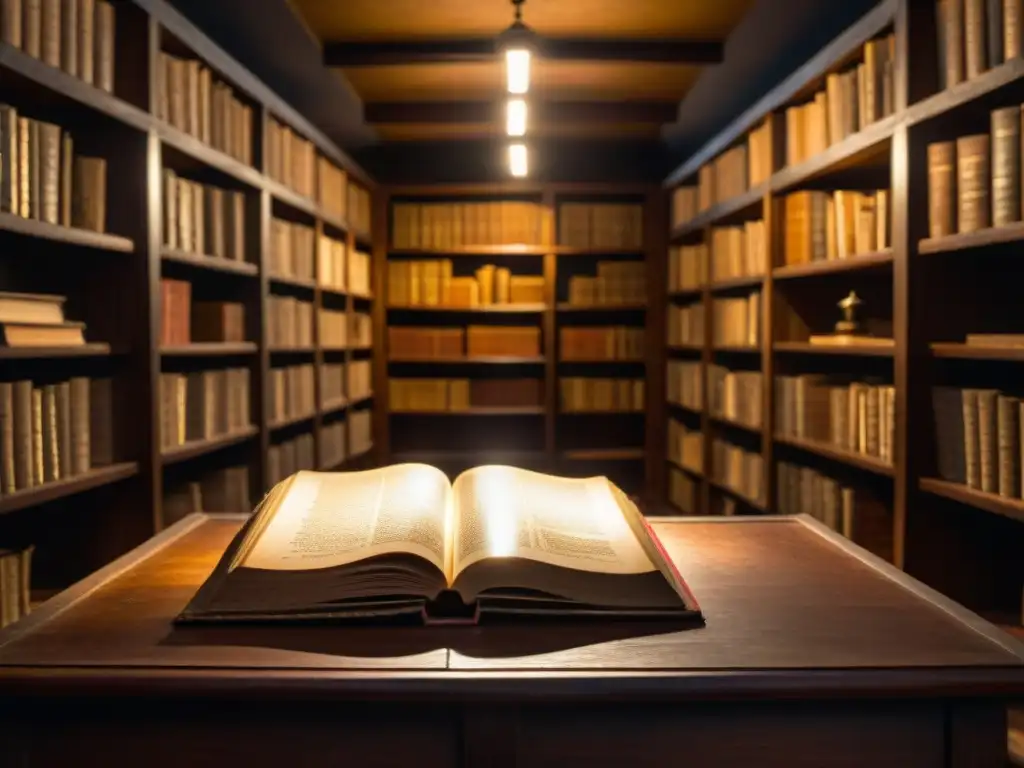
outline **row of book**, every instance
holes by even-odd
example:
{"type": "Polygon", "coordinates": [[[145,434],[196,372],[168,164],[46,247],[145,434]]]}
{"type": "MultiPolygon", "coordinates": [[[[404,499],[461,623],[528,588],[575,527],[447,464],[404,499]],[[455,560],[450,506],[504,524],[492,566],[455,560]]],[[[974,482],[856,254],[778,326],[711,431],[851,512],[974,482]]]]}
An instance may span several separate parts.
{"type": "Polygon", "coordinates": [[[162,503],[163,521],[166,526],[194,513],[203,512],[221,513],[226,512],[248,514],[252,509],[250,502],[250,477],[248,467],[243,464],[204,472],[198,479],[173,484],[165,488],[162,503]]]}
{"type": "Polygon", "coordinates": [[[351,360],[344,364],[324,362],[320,368],[320,391],[322,407],[327,408],[346,401],[354,401],[372,395],[372,368],[370,360],[351,360]]]}
{"type": "Polygon", "coordinates": [[[670,461],[694,473],[699,474],[703,472],[703,453],[704,439],[703,434],[700,430],[687,427],[683,422],[669,418],[667,426],[667,456],[670,461]]]}
{"type": "Polygon", "coordinates": [[[3,0],[0,27],[0,39],[51,66],[62,70],[69,75],[110,93],[114,92],[116,14],[113,3],[103,0],[3,0]]]}
{"type": "Polygon", "coordinates": [[[751,451],[722,439],[714,439],[712,443],[712,475],[715,482],[729,488],[742,497],[762,506],[765,501],[764,470],[763,456],[759,452],[751,451]]]}
{"type": "Polygon", "coordinates": [[[667,342],[669,346],[695,345],[700,346],[704,344],[705,326],[705,307],[702,302],[685,306],[668,305],[667,310],[667,342]]]}
{"type": "Polygon", "coordinates": [[[705,242],[693,245],[672,246],[669,250],[668,269],[668,292],[698,290],[707,283],[707,276],[709,247],[705,242]]]}
{"type": "Polygon", "coordinates": [[[472,325],[465,328],[431,328],[400,326],[389,326],[388,331],[388,349],[390,358],[404,360],[423,360],[484,357],[536,357],[541,355],[541,330],[535,326],[518,327],[514,326],[472,325]]]}
{"type": "Polygon", "coordinates": [[[934,387],[932,394],[936,432],[937,470],[942,479],[985,492],[1011,498],[1024,498],[1024,483],[1021,476],[1024,417],[1022,401],[1019,397],[993,389],[934,387]]]}
{"type": "Polygon", "coordinates": [[[727,298],[717,298],[712,301],[712,341],[715,346],[728,347],[760,347],[762,305],[760,291],[752,293],[745,297],[727,298]]]}
{"type": "Polygon", "coordinates": [[[598,261],[596,267],[596,276],[572,275],[568,282],[568,304],[574,306],[596,306],[632,304],[645,304],[647,296],[646,269],[643,262],[629,261],[598,261]]]}
{"type": "Polygon", "coordinates": [[[314,414],[316,410],[315,393],[315,370],[312,364],[299,365],[271,368],[268,386],[268,398],[271,404],[270,423],[280,422],[290,418],[298,418],[314,414]]]}
{"type": "Polygon", "coordinates": [[[544,302],[544,278],[540,275],[513,275],[508,268],[485,265],[475,270],[473,276],[452,276],[452,260],[390,260],[388,264],[388,306],[396,307],[436,306],[440,307],[471,308],[496,304],[538,304],[544,302]]]}
{"type": "Polygon", "coordinates": [[[272,348],[281,349],[298,349],[313,347],[313,302],[303,301],[291,296],[271,295],[267,296],[267,319],[266,328],[268,345],[272,348]]]}
{"type": "Polygon", "coordinates": [[[837,449],[876,458],[888,464],[893,462],[895,411],[895,387],[879,383],[837,381],[835,377],[818,374],[806,374],[797,376],[777,376],[775,382],[775,430],[778,435],[830,445],[837,449]]]}
{"type": "Polygon", "coordinates": [[[779,513],[789,515],[806,514],[816,519],[882,558],[892,561],[893,523],[891,514],[884,503],[865,488],[849,486],[814,469],[786,462],[778,462],[776,469],[777,482],[776,495],[779,513]]]}
{"type": "Polygon", "coordinates": [[[336,468],[346,460],[346,434],[348,423],[345,419],[339,419],[330,423],[322,425],[320,431],[320,469],[329,470],[336,468]]]}
{"type": "MultiPolygon", "coordinates": [[[[348,283],[346,279],[346,244],[340,240],[325,235],[321,235],[318,242],[317,281],[320,286],[338,291],[345,291],[348,283]]],[[[352,267],[355,267],[359,256],[364,255],[354,251],[351,255],[352,267]]]]}
{"type": "Polygon", "coordinates": [[[424,411],[433,412],[462,411],[473,408],[518,407],[537,407],[543,404],[543,380],[536,378],[490,379],[390,378],[389,383],[389,405],[392,412],[424,411]]]}
{"type": "Polygon", "coordinates": [[[817,261],[844,259],[889,248],[891,244],[891,216],[888,190],[866,191],[838,190],[832,192],[816,191],[802,191],[785,196],[783,203],[783,226],[784,236],[782,265],[802,264],[817,261]]]}
{"type": "Polygon", "coordinates": [[[250,371],[246,368],[231,368],[187,373],[161,373],[159,380],[160,449],[167,450],[193,441],[206,440],[242,431],[251,425],[250,395],[250,371]]]}
{"type": "Polygon", "coordinates": [[[643,359],[645,330],[641,327],[616,326],[583,327],[575,326],[559,328],[559,359],[563,361],[638,361],[643,359]]]}
{"type": "Polygon", "coordinates": [[[317,238],[314,227],[281,219],[273,218],[271,224],[270,259],[270,274],[277,277],[311,280],[315,278],[320,286],[338,291],[349,290],[357,295],[369,297],[370,293],[371,256],[359,250],[348,251],[344,241],[322,234],[317,238]]]}
{"type": "Polygon", "coordinates": [[[114,457],[112,380],[75,377],[68,380],[50,381],[20,380],[0,383],[0,489],[6,495],[87,473],[94,467],[112,465],[114,457]]]}
{"type": "Polygon", "coordinates": [[[264,162],[267,175],[272,179],[287,187],[303,197],[313,199],[316,192],[316,150],[314,144],[280,122],[273,115],[267,119],[266,142],[264,162]]]}
{"type": "Polygon", "coordinates": [[[716,227],[712,229],[710,254],[711,258],[710,272],[712,282],[721,281],[743,277],[763,275],[769,262],[769,253],[766,236],[765,222],[757,219],[738,226],[716,227]]]}
{"type": "Polygon", "coordinates": [[[269,272],[271,276],[309,280],[314,279],[314,248],[316,241],[316,230],[311,226],[274,217],[270,223],[269,272]]]}
{"type": "MultiPolygon", "coordinates": [[[[317,156],[317,199],[320,205],[327,214],[339,219],[345,219],[348,207],[348,181],[346,173],[325,157],[317,156]]],[[[364,232],[369,229],[368,224],[364,232]]]]}
{"type": "Polygon", "coordinates": [[[34,547],[15,550],[7,549],[0,550],[0,629],[14,623],[30,613],[31,609],[31,569],[34,547]]]}
{"type": "Polygon", "coordinates": [[[521,201],[504,201],[451,203],[395,203],[392,207],[392,248],[438,250],[468,246],[488,246],[510,244],[538,245],[542,243],[543,207],[536,203],[521,201]]]}
{"type": "Polygon", "coordinates": [[[357,312],[349,314],[343,311],[322,309],[319,312],[319,327],[320,345],[326,349],[366,349],[372,347],[372,318],[368,313],[357,312]]]}
{"type": "Polygon", "coordinates": [[[72,226],[101,233],[106,231],[107,163],[103,158],[75,155],[73,137],[56,124],[24,117],[12,106],[0,103],[0,211],[61,226],[72,226]]]}
{"type": "Polygon", "coordinates": [[[669,503],[679,510],[682,514],[691,515],[700,514],[698,498],[699,485],[690,475],[675,468],[670,468],[668,475],[668,490],[667,494],[669,503]]]}
{"type": "Polygon", "coordinates": [[[666,397],[667,401],[692,410],[699,411],[703,409],[704,395],[704,379],[701,362],[670,360],[667,363],[666,378],[667,376],[666,397]]]}
{"type": "Polygon", "coordinates": [[[864,43],[862,61],[845,71],[828,74],[824,89],[816,93],[808,102],[788,108],[785,112],[786,140],[786,165],[795,165],[825,151],[828,147],[894,113],[895,36],[890,34],[864,43]]]}
{"type": "Polygon", "coordinates": [[[301,470],[316,470],[314,446],[314,436],[310,433],[306,433],[272,445],[267,449],[267,460],[268,482],[270,486],[275,485],[301,470]]]}
{"type": "Polygon", "coordinates": [[[348,439],[348,457],[355,457],[365,453],[373,447],[372,428],[372,411],[368,409],[349,411],[347,418],[349,426],[348,439]]]}
{"type": "Polygon", "coordinates": [[[62,295],[0,292],[0,345],[7,348],[84,346],[86,342],[86,323],[79,321],[70,321],[66,318],[64,308],[66,297],[62,295]]]}
{"type": "Polygon", "coordinates": [[[697,188],[699,211],[704,212],[718,202],[740,195],[748,189],[748,148],[745,142],[727,150],[712,161],[701,167],[699,171],[697,188]]]}
{"type": "Polygon", "coordinates": [[[763,377],[760,371],[733,371],[717,365],[709,365],[708,370],[708,387],[711,412],[714,416],[745,425],[759,430],[763,421],[763,377]]]}
{"type": "Polygon", "coordinates": [[[1021,55],[1021,24],[1024,13],[1021,0],[936,0],[936,22],[939,86],[941,90],[976,77],[986,71],[1021,55]]]}
{"type": "Polygon", "coordinates": [[[201,183],[181,177],[171,169],[163,169],[164,186],[164,244],[166,248],[200,256],[208,256],[241,262],[246,260],[246,229],[245,198],[242,192],[201,183]]]}
{"type": "Polygon", "coordinates": [[[631,250],[638,251],[643,248],[643,207],[638,204],[616,203],[564,203],[558,206],[558,245],[586,249],[631,250]]]}
{"type": "Polygon", "coordinates": [[[371,225],[372,221],[372,198],[369,191],[353,183],[348,183],[348,213],[349,225],[358,236],[369,237],[372,233],[371,225]]]}
{"type": "Polygon", "coordinates": [[[187,281],[165,278],[160,280],[161,298],[161,328],[160,341],[162,347],[181,346],[196,342],[240,342],[245,340],[245,313],[243,304],[236,302],[212,301],[192,301],[192,284],[187,281]]]}
{"type": "Polygon", "coordinates": [[[593,412],[640,412],[644,410],[645,381],[641,379],[578,377],[562,377],[558,380],[561,399],[561,411],[570,413],[593,412]]]}
{"type": "Polygon", "coordinates": [[[254,115],[252,107],[237,98],[231,87],[214,76],[213,72],[199,60],[181,58],[161,51],[157,68],[156,101],[157,117],[210,146],[249,166],[253,165],[253,143],[254,115]]]}

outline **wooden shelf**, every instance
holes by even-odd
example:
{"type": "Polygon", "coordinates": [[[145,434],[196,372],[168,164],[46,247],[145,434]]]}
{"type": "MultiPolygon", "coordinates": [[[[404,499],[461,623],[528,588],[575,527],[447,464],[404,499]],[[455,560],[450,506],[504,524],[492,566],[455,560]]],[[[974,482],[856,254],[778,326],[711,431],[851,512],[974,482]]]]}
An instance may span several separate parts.
{"type": "Polygon", "coordinates": [[[702,415],[703,411],[699,408],[694,408],[674,401],[666,400],[667,406],[688,412],[695,415],[702,415]]]}
{"type": "Polygon", "coordinates": [[[644,358],[633,358],[631,359],[560,359],[556,362],[560,364],[574,365],[572,364],[583,365],[638,365],[646,363],[644,358]]]}
{"type": "Polygon", "coordinates": [[[373,393],[368,393],[366,394],[354,396],[350,398],[348,403],[349,407],[353,407],[361,404],[371,400],[375,397],[373,393]]]}
{"type": "Polygon", "coordinates": [[[542,356],[530,357],[502,356],[483,356],[461,357],[460,356],[427,359],[411,358],[389,358],[388,362],[392,364],[427,365],[437,364],[452,365],[533,365],[544,364],[546,359],[542,356]]]}
{"type": "Polygon", "coordinates": [[[115,235],[100,233],[78,228],[61,226],[38,220],[25,218],[5,212],[0,212],[0,230],[28,237],[38,238],[58,243],[120,253],[132,253],[135,249],[133,241],[127,238],[115,235]]]}
{"type": "Polygon", "coordinates": [[[0,347],[0,360],[63,358],[100,357],[112,355],[110,344],[96,342],[77,346],[45,347],[0,347]]]}
{"type": "Polygon", "coordinates": [[[211,453],[246,441],[257,435],[259,430],[255,426],[207,440],[193,441],[162,451],[162,461],[165,466],[171,464],[181,462],[211,453]]]}
{"type": "Polygon", "coordinates": [[[316,219],[320,213],[318,207],[312,199],[299,194],[283,184],[269,177],[264,177],[264,186],[270,193],[274,200],[316,219]]]}
{"type": "Polygon", "coordinates": [[[616,305],[612,304],[578,305],[574,305],[566,303],[560,303],[556,306],[559,312],[585,312],[589,313],[612,312],[632,312],[645,311],[648,307],[644,304],[622,304],[616,305]]]}
{"type": "Polygon", "coordinates": [[[646,414],[644,410],[627,410],[623,409],[615,410],[593,410],[557,410],[556,416],[567,416],[574,417],[579,416],[584,417],[607,416],[638,416],[646,414]]]}
{"type": "Polygon", "coordinates": [[[375,297],[371,294],[367,293],[363,293],[349,292],[348,295],[356,301],[367,302],[372,302],[375,297]]]}
{"type": "Polygon", "coordinates": [[[772,270],[772,276],[774,280],[788,280],[853,271],[891,267],[893,260],[893,256],[891,248],[876,252],[861,254],[842,259],[825,260],[779,267],[772,270]]]}
{"type": "Polygon", "coordinates": [[[315,420],[318,412],[314,411],[309,413],[297,416],[290,416],[280,420],[269,423],[267,428],[271,431],[278,431],[290,427],[315,420]]]}
{"type": "Polygon", "coordinates": [[[966,233],[960,233],[934,238],[926,238],[918,241],[918,253],[923,254],[932,254],[957,251],[1001,244],[1018,242],[1024,239],[1024,222],[1017,222],[1006,226],[988,228],[966,233]]]}
{"type": "Polygon", "coordinates": [[[703,472],[687,467],[676,461],[670,458],[666,458],[666,463],[670,466],[684,472],[697,479],[703,478],[703,472]]]}
{"type": "Polygon", "coordinates": [[[156,132],[164,144],[215,170],[255,189],[261,189],[264,184],[264,177],[258,170],[205,143],[199,139],[159,119],[154,119],[156,132]]]}
{"type": "Polygon", "coordinates": [[[714,422],[728,427],[745,431],[752,434],[760,436],[762,432],[762,427],[750,425],[733,419],[713,414],[709,414],[709,418],[714,422]]]}
{"type": "Polygon", "coordinates": [[[623,448],[591,449],[576,449],[563,451],[560,455],[564,460],[589,462],[620,461],[637,461],[645,459],[646,453],[644,447],[627,447],[623,448]]]}
{"type": "Polygon", "coordinates": [[[554,254],[561,256],[602,257],[608,256],[631,257],[643,258],[645,254],[642,248],[633,249],[625,248],[605,248],[589,247],[585,248],[570,246],[559,245],[554,247],[554,254]]]}
{"type": "Polygon", "coordinates": [[[681,238],[710,226],[721,220],[738,214],[748,209],[753,209],[761,204],[768,190],[768,183],[763,182],[737,196],[715,204],[694,218],[673,230],[670,237],[673,241],[681,238]]]}
{"type": "Polygon", "coordinates": [[[434,313],[467,314],[481,313],[488,314],[510,314],[541,313],[547,310],[547,306],[543,304],[498,304],[486,306],[467,308],[432,306],[406,306],[402,307],[388,306],[387,310],[393,312],[434,313]]]}
{"type": "Polygon", "coordinates": [[[779,435],[775,435],[774,441],[779,444],[788,446],[866,471],[891,478],[894,474],[894,467],[877,458],[845,450],[820,442],[779,435]]]}
{"type": "Polygon", "coordinates": [[[273,355],[278,355],[307,356],[315,354],[315,347],[311,346],[304,346],[302,347],[269,347],[268,352],[273,355]]]}
{"type": "Polygon", "coordinates": [[[344,410],[349,406],[348,398],[342,397],[340,398],[336,398],[321,404],[319,411],[321,415],[329,415],[344,410]]]}
{"type": "Polygon", "coordinates": [[[703,345],[693,344],[677,344],[675,345],[667,346],[667,350],[671,352],[677,352],[700,353],[703,349],[703,345]]]}
{"type": "Polygon", "coordinates": [[[345,219],[337,217],[329,213],[320,206],[318,216],[324,225],[334,231],[336,235],[343,235],[348,233],[349,229],[349,224],[345,219]]]}
{"type": "Polygon", "coordinates": [[[1024,521],[1024,500],[1020,499],[1004,497],[974,489],[964,485],[935,478],[920,478],[919,486],[922,491],[944,498],[981,509],[990,513],[999,515],[1020,521],[1024,521]]]}
{"type": "Polygon", "coordinates": [[[255,264],[223,258],[211,256],[198,255],[166,248],[161,250],[161,258],[166,262],[184,265],[198,269],[250,277],[255,277],[258,273],[258,268],[255,264]]]}
{"type": "Polygon", "coordinates": [[[674,291],[670,291],[667,295],[668,300],[692,300],[701,298],[703,294],[703,288],[695,288],[691,289],[687,289],[674,291]]]}
{"type": "Polygon", "coordinates": [[[546,412],[542,406],[524,406],[520,407],[472,407],[467,409],[455,410],[391,410],[389,416],[411,416],[420,417],[424,416],[455,417],[492,416],[542,415],[546,412]]]}
{"type": "Polygon", "coordinates": [[[311,278],[305,278],[293,276],[278,275],[270,274],[267,278],[272,285],[279,285],[297,288],[312,291],[316,289],[317,285],[316,281],[311,278]]]}
{"type": "MultiPolygon", "coordinates": [[[[347,297],[349,295],[346,290],[335,287],[321,285],[319,288],[321,293],[339,298],[347,297]]],[[[317,287],[315,282],[311,281],[310,288],[315,288],[317,287]]]]}
{"type": "Polygon", "coordinates": [[[909,126],[915,125],[942,115],[976,100],[990,93],[1024,78],[1024,60],[1014,58],[977,76],[915,103],[905,111],[904,118],[909,126]]]}
{"type": "Polygon", "coordinates": [[[247,355],[255,354],[258,350],[257,344],[253,342],[201,342],[181,346],[163,347],[159,350],[162,356],[169,357],[213,357],[247,355]]]}
{"type": "Polygon", "coordinates": [[[102,486],[108,485],[137,475],[139,471],[139,462],[124,462],[108,466],[95,468],[83,474],[52,482],[36,487],[19,491],[0,497],[0,515],[43,504],[102,486]]]}
{"type": "Polygon", "coordinates": [[[766,511],[766,505],[759,501],[748,496],[728,485],[720,482],[709,477],[706,477],[707,483],[712,487],[723,493],[731,496],[752,508],[762,512],[766,511]]]}
{"type": "Polygon", "coordinates": [[[712,347],[712,352],[716,353],[731,354],[760,354],[762,349],[758,346],[741,346],[717,345],[712,347]]]}
{"type": "Polygon", "coordinates": [[[964,343],[943,342],[929,344],[933,357],[945,359],[967,359],[1005,361],[1024,361],[1024,347],[1007,347],[980,345],[968,345],[964,343]]]}
{"type": "Polygon", "coordinates": [[[754,287],[758,287],[763,283],[764,275],[748,275],[712,282],[709,289],[711,293],[717,293],[741,288],[754,287]]]}
{"type": "Polygon", "coordinates": [[[806,342],[792,342],[776,341],[773,346],[773,351],[777,353],[793,354],[843,356],[861,356],[885,358],[892,358],[894,354],[894,346],[854,345],[819,345],[806,342]]]}
{"type": "Polygon", "coordinates": [[[433,249],[409,248],[401,249],[393,248],[388,251],[390,256],[436,258],[459,256],[492,256],[525,255],[541,256],[559,251],[558,246],[545,245],[505,244],[506,245],[455,246],[443,249],[433,249]]]}

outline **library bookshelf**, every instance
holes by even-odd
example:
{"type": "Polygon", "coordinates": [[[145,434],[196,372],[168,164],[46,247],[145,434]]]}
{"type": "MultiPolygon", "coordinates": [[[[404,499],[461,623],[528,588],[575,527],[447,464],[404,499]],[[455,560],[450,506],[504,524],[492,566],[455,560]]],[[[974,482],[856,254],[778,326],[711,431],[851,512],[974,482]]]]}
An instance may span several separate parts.
{"type": "Polygon", "coordinates": [[[375,221],[389,224],[377,235],[377,285],[387,285],[387,294],[375,307],[375,389],[382,418],[376,422],[375,442],[390,461],[426,461],[453,475],[477,464],[497,462],[572,476],[606,474],[640,497],[651,497],[663,483],[657,425],[664,419],[661,386],[663,308],[646,302],[663,279],[660,270],[665,228],[661,191],[653,186],[540,182],[389,187],[379,197],[375,221]],[[407,402],[406,381],[430,379],[439,395],[426,405],[407,402]],[[567,352],[582,332],[608,341],[600,350],[567,352]],[[611,230],[593,231],[594,211],[608,213],[611,230]],[[416,284],[444,284],[443,295],[427,297],[416,284]],[[566,387],[578,387],[570,409],[566,387]],[[494,279],[508,281],[504,289],[492,286],[494,279]],[[604,387],[601,397],[587,394],[604,387]],[[621,387],[620,396],[606,390],[621,387]]]}
{"type": "MultiPolygon", "coordinates": [[[[664,184],[675,204],[669,231],[670,259],[709,259],[668,289],[668,314],[688,311],[705,321],[669,336],[667,367],[680,360],[704,387],[704,397],[668,391],[667,411],[674,437],[663,459],[671,474],[665,492],[687,511],[752,513],[797,511],[835,515],[834,523],[843,528],[843,510],[786,494],[794,472],[833,480],[826,488],[846,488],[873,501],[858,527],[859,503],[850,505],[852,537],[934,587],[1019,634],[1024,566],[1019,556],[1024,539],[1019,489],[1001,494],[940,478],[942,456],[961,447],[943,438],[932,396],[937,388],[996,390],[1018,396],[1020,347],[966,344],[967,334],[1020,333],[1018,251],[1024,236],[1019,202],[1005,225],[935,235],[930,231],[929,190],[929,145],[989,131],[994,109],[1019,109],[1024,99],[1024,59],[985,51],[992,58],[949,80],[937,33],[954,34],[938,17],[943,4],[928,0],[885,0],[838,37],[669,176],[664,184]],[[831,401],[813,412],[805,390],[801,429],[790,429],[786,408],[795,408],[786,379],[819,374],[832,386],[878,382],[883,389],[876,403],[892,426],[875,426],[876,438],[888,431],[887,445],[835,436],[845,431],[831,401]],[[826,193],[821,215],[826,232],[841,216],[836,190],[885,191],[873,199],[876,228],[855,250],[838,258],[827,240],[808,258],[789,258],[808,235],[789,196],[808,191],[826,193]],[[865,64],[866,46],[877,68],[880,49],[889,59],[877,81],[884,92],[858,129],[819,105],[825,138],[812,142],[797,133],[813,102],[818,92],[841,94],[843,76],[865,64]],[[764,254],[760,267],[736,278],[716,281],[713,274],[720,228],[750,225],[762,221],[764,254]],[[757,422],[740,428],[721,418],[713,380],[715,364],[735,373],[760,374],[757,422]],[[717,344],[713,300],[746,295],[758,291],[756,336],[745,350],[717,344]],[[841,314],[835,304],[853,290],[865,301],[861,316],[876,336],[891,337],[892,345],[817,346],[809,336],[829,334],[841,314]],[[720,159],[742,147],[762,163],[719,199],[708,186],[720,159]],[[756,498],[724,476],[729,453],[712,445],[720,439],[756,457],[734,463],[759,468],[756,498]]],[[[1018,480],[1021,458],[1006,455],[1018,480]]],[[[1019,196],[1020,167],[1010,174],[1019,196]]]]}
{"type": "MultiPolygon", "coordinates": [[[[202,505],[212,510],[226,504],[247,512],[284,469],[360,467],[376,461],[369,427],[373,415],[371,314],[377,302],[371,267],[373,180],[305,119],[162,0],[134,0],[110,4],[113,22],[106,83],[96,70],[90,83],[81,66],[38,55],[6,30],[0,43],[0,102],[25,117],[58,125],[73,138],[75,151],[106,161],[105,227],[69,226],[8,210],[0,213],[0,258],[4,291],[63,295],[69,319],[85,321],[87,345],[69,348],[6,348],[0,351],[1,382],[31,379],[33,385],[84,377],[109,383],[110,456],[86,470],[0,494],[0,545],[18,550],[33,547],[32,589],[42,594],[67,585],[152,536],[181,513],[166,501],[174,490],[229,468],[237,470],[231,492],[202,489],[202,505]],[[172,444],[161,438],[168,419],[161,389],[166,375],[224,370],[244,371],[244,388],[227,392],[227,407],[248,408],[229,429],[199,427],[202,437],[181,434],[172,444]],[[189,285],[192,300],[240,306],[245,318],[231,340],[166,335],[165,278],[189,285]],[[275,416],[272,386],[277,367],[310,365],[304,411],[275,416]],[[271,304],[275,297],[291,297],[311,305],[306,343],[277,338],[271,304]],[[274,233],[277,221],[305,228],[305,275],[280,269],[274,233]],[[191,224],[168,184],[175,179],[219,190],[196,198],[191,224]],[[366,254],[356,276],[356,258],[335,259],[333,273],[324,275],[321,239],[329,239],[335,252],[366,254]],[[348,366],[359,363],[366,369],[364,386],[348,392],[348,366]],[[281,457],[282,445],[305,436],[306,453],[281,457]],[[321,339],[321,310],[333,311],[334,335],[321,339]],[[230,215],[209,201],[229,197],[238,203],[230,215]],[[303,159],[287,164],[281,157],[285,141],[303,159]],[[346,335],[356,316],[365,318],[361,337],[346,335]],[[351,424],[363,423],[357,442],[351,424]]],[[[83,34],[69,25],[65,37],[83,34]]]]}

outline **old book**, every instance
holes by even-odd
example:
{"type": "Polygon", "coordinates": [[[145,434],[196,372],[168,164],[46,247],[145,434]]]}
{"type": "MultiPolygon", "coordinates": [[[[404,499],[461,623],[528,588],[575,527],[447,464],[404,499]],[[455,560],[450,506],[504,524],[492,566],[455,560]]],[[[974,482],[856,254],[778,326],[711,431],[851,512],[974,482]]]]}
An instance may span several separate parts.
{"type": "Polygon", "coordinates": [[[13,414],[14,468],[16,490],[23,490],[34,486],[34,478],[32,470],[32,382],[28,380],[22,380],[12,383],[13,399],[13,414]]]}
{"type": "Polygon", "coordinates": [[[61,5],[60,12],[60,67],[69,75],[77,77],[78,73],[78,62],[79,10],[80,0],[60,0],[61,5]]]}
{"type": "Polygon", "coordinates": [[[964,4],[964,44],[965,74],[968,79],[975,78],[987,69],[987,55],[985,9],[986,0],[962,0],[964,4]]]}
{"type": "Polygon", "coordinates": [[[13,382],[0,382],[0,490],[5,495],[13,493],[17,488],[15,476],[14,406],[13,382]]]}
{"type": "Polygon", "coordinates": [[[957,231],[961,233],[972,232],[990,226],[989,188],[990,184],[989,161],[989,137],[986,133],[958,138],[956,142],[957,182],[957,231]]]}
{"type": "Polygon", "coordinates": [[[43,406],[43,393],[41,388],[33,386],[31,394],[31,460],[32,482],[33,486],[39,486],[45,482],[44,463],[44,452],[43,435],[44,429],[43,406]]]}
{"type": "Polygon", "coordinates": [[[73,192],[73,171],[74,167],[73,142],[70,134],[64,133],[61,139],[59,165],[59,224],[68,227],[72,226],[73,192]]]}
{"type": "Polygon", "coordinates": [[[100,233],[106,232],[106,186],[107,164],[106,159],[80,156],[75,158],[73,180],[72,222],[74,226],[100,233]]]}
{"type": "Polygon", "coordinates": [[[1020,149],[1022,112],[1020,106],[994,110],[991,114],[992,158],[992,180],[991,184],[992,204],[992,226],[1002,226],[1021,220],[1020,181],[1021,162],[1020,149]]]}
{"type": "Polygon", "coordinates": [[[39,122],[40,151],[40,182],[41,190],[40,194],[41,212],[40,218],[44,221],[53,224],[60,224],[60,170],[61,130],[59,126],[51,123],[39,122]]]}
{"type": "Polygon", "coordinates": [[[28,165],[28,188],[29,202],[28,207],[31,212],[31,218],[39,220],[43,219],[42,212],[42,163],[41,140],[41,125],[39,121],[28,120],[28,145],[27,149],[28,165]]]}
{"type": "Polygon", "coordinates": [[[89,84],[94,84],[95,30],[95,0],[80,0],[79,4],[78,25],[78,57],[77,76],[83,81],[89,84]]]}
{"type": "Polygon", "coordinates": [[[67,322],[57,325],[42,323],[25,323],[4,322],[0,324],[0,345],[13,348],[36,347],[56,347],[81,346],[86,343],[84,335],[84,323],[76,322],[67,322]]]}
{"type": "Polygon", "coordinates": [[[1003,44],[1003,51],[1004,61],[1021,56],[1021,36],[1022,0],[1003,0],[1002,20],[1003,44]]]}
{"type": "Polygon", "coordinates": [[[23,117],[17,117],[18,130],[17,145],[17,190],[19,215],[25,218],[30,218],[34,215],[31,209],[30,182],[31,184],[30,167],[31,121],[23,117]]]}
{"type": "Polygon", "coordinates": [[[61,64],[61,0],[42,0],[41,9],[41,35],[40,48],[42,61],[51,66],[59,68],[61,64]]]}
{"type": "Polygon", "coordinates": [[[8,105],[0,104],[0,212],[12,213],[16,215],[20,214],[19,162],[18,158],[20,141],[17,112],[14,108],[8,105]]]}
{"type": "Polygon", "coordinates": [[[22,47],[27,54],[35,58],[41,58],[42,46],[42,0],[21,0],[23,29],[22,34],[22,47]]]}
{"type": "Polygon", "coordinates": [[[945,45],[944,59],[946,66],[944,83],[946,88],[952,87],[963,81],[965,76],[964,50],[965,46],[964,35],[964,4],[966,0],[944,0],[944,31],[943,38],[945,45]]]}
{"type": "Polygon", "coordinates": [[[997,398],[997,447],[998,451],[997,492],[1001,497],[1020,498],[1020,475],[1019,420],[1020,402],[1018,398],[999,394],[997,398]]]}
{"type": "Polygon", "coordinates": [[[986,0],[985,14],[986,20],[986,52],[988,68],[993,68],[1002,64],[1004,60],[1003,9],[1004,0],[986,0]]]}
{"type": "Polygon", "coordinates": [[[72,464],[73,443],[71,421],[70,388],[70,382],[66,381],[55,384],[56,426],[56,431],[58,454],[58,464],[64,476],[70,475],[72,464]]]}
{"type": "MultiPolygon", "coordinates": [[[[88,396],[89,402],[89,439],[90,467],[99,467],[108,466],[114,463],[116,451],[114,424],[114,405],[113,382],[110,377],[90,379],[88,396]]],[[[70,401],[70,386],[68,396],[70,401]]]]}
{"type": "Polygon", "coordinates": [[[43,476],[44,482],[53,482],[61,479],[60,455],[58,441],[58,430],[56,385],[48,384],[42,387],[42,441],[43,463],[43,476]]]}
{"type": "Polygon", "coordinates": [[[94,34],[94,81],[96,86],[109,93],[113,93],[114,85],[115,10],[112,4],[106,0],[96,0],[95,5],[94,34]]]}
{"type": "Polygon", "coordinates": [[[70,474],[75,476],[86,473],[90,470],[90,379],[83,377],[74,377],[69,381],[72,443],[70,474]]]}
{"type": "Polygon", "coordinates": [[[0,0],[0,40],[17,48],[21,48],[23,39],[22,0],[0,0]]]}
{"type": "Polygon", "coordinates": [[[346,473],[299,472],[273,488],[177,621],[186,622],[420,619],[427,622],[474,622],[482,617],[528,615],[573,617],[700,618],[699,606],[635,505],[606,478],[567,479],[504,466],[483,466],[464,472],[452,484],[441,471],[423,464],[402,464],[369,471],[346,473]],[[356,517],[365,517],[364,536],[350,536],[356,517]]]}

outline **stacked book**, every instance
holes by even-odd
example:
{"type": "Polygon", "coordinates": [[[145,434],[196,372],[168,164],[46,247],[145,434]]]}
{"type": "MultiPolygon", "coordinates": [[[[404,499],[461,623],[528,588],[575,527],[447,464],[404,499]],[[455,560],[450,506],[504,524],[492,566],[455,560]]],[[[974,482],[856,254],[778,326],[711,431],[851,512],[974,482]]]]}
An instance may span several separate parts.
{"type": "Polygon", "coordinates": [[[72,347],[85,345],[85,323],[66,321],[64,313],[65,297],[56,295],[0,292],[0,332],[3,346],[11,348],[40,347],[72,347]]]}

